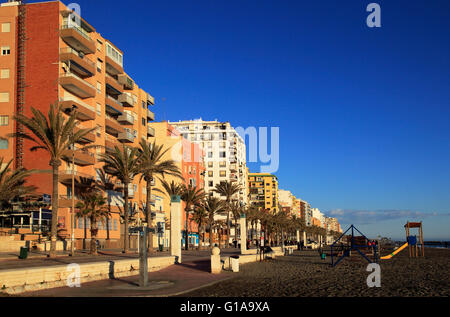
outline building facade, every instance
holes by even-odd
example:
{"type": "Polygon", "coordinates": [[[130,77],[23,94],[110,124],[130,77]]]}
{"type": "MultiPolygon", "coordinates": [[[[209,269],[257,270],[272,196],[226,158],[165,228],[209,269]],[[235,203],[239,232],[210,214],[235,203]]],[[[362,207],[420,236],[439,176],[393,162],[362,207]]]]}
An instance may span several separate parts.
{"type": "MultiPolygon", "coordinates": [[[[76,179],[85,178],[93,180],[98,179],[97,170],[102,167],[98,155],[104,151],[110,151],[116,146],[138,146],[139,141],[154,135],[154,131],[148,127],[148,122],[154,120],[154,114],[149,108],[155,104],[154,98],[146,91],[139,87],[124,70],[125,54],[87,22],[59,1],[23,4],[17,2],[3,3],[0,8],[1,41],[0,72],[0,132],[2,136],[17,130],[16,124],[12,119],[13,113],[21,113],[32,117],[31,106],[47,114],[51,104],[59,103],[67,115],[76,109],[79,122],[78,128],[96,128],[93,132],[65,153],[59,176],[59,197],[51,197],[59,200],[60,209],[58,214],[59,228],[62,232],[71,230],[71,208],[72,195],[77,199],[80,187],[72,193],[71,180],[73,172],[76,179]],[[81,150],[84,145],[101,145],[95,150],[81,150]],[[75,164],[71,164],[73,154],[75,164]]],[[[29,140],[9,139],[0,143],[0,155],[7,160],[14,159],[16,166],[21,166],[31,169],[49,169],[50,156],[45,151],[31,152],[30,148],[33,144],[29,140]]],[[[109,199],[112,203],[113,215],[108,226],[100,225],[98,238],[120,239],[120,221],[119,212],[123,205],[120,183],[116,183],[116,190],[111,191],[109,199]]],[[[37,187],[40,194],[52,194],[51,174],[36,174],[31,176],[29,182],[37,187]]],[[[145,182],[141,182],[136,178],[130,186],[131,206],[137,208],[141,202],[145,200],[145,182]]],[[[75,223],[75,238],[84,237],[84,224],[82,219],[75,223]]]]}
{"type": "Polygon", "coordinates": [[[261,208],[269,211],[276,214],[279,210],[278,197],[278,180],[276,176],[271,174],[263,173],[249,173],[248,179],[249,193],[249,203],[261,208]]]}
{"type": "Polygon", "coordinates": [[[223,198],[218,194],[213,191],[216,185],[224,181],[231,181],[241,185],[241,190],[232,198],[244,204],[248,204],[247,189],[247,182],[246,149],[245,143],[241,136],[232,128],[229,122],[209,121],[199,119],[197,120],[170,122],[170,124],[179,130],[185,140],[198,144],[205,154],[204,158],[205,172],[205,192],[210,195],[223,198]]]}

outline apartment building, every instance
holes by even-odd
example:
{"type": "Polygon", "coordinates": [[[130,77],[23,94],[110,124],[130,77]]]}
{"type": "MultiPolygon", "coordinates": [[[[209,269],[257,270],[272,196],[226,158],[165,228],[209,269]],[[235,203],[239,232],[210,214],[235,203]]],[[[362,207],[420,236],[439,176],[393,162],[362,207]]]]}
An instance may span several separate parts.
{"type": "Polygon", "coordinates": [[[299,199],[300,209],[300,214],[303,219],[305,219],[305,223],[307,226],[311,226],[312,224],[312,213],[310,204],[306,201],[301,199],[299,199]]]}
{"type": "Polygon", "coordinates": [[[257,206],[264,209],[269,210],[273,213],[277,213],[279,211],[278,198],[278,180],[276,176],[271,174],[261,173],[248,173],[249,197],[249,203],[257,206]]]}
{"type": "Polygon", "coordinates": [[[216,197],[221,197],[212,191],[216,185],[224,181],[233,181],[241,186],[241,191],[232,198],[245,204],[248,204],[247,183],[248,170],[246,164],[246,149],[245,142],[239,134],[231,126],[229,122],[207,121],[200,119],[195,120],[172,122],[168,122],[182,134],[183,138],[199,145],[205,154],[204,158],[205,170],[205,192],[216,197]]]}
{"type": "MultiPolygon", "coordinates": [[[[12,117],[15,112],[31,116],[31,106],[47,114],[50,104],[59,103],[68,115],[75,109],[80,122],[78,128],[95,128],[95,132],[88,135],[72,148],[67,150],[60,172],[59,180],[60,208],[58,218],[61,231],[71,232],[70,211],[72,194],[71,183],[72,171],[78,181],[82,178],[93,179],[97,178],[96,170],[102,167],[97,156],[103,151],[110,151],[117,145],[138,146],[139,140],[154,136],[154,130],[147,124],[156,117],[150,108],[155,102],[154,98],[146,91],[139,87],[124,69],[125,53],[103,36],[90,24],[59,1],[24,4],[17,2],[2,3],[0,10],[0,47],[0,134],[5,135],[14,131],[16,127],[12,117]],[[100,145],[105,147],[94,150],[79,150],[86,145],[100,145]],[[71,164],[73,153],[75,163],[71,164]]],[[[23,166],[29,169],[49,169],[49,155],[43,151],[30,152],[32,144],[29,140],[10,139],[6,141],[0,141],[0,155],[7,160],[13,158],[17,166],[23,166]]],[[[109,239],[120,239],[120,218],[118,213],[123,206],[122,195],[119,191],[123,184],[116,183],[116,189],[110,193],[113,209],[113,216],[109,224],[109,239]]],[[[131,208],[137,210],[145,200],[145,183],[136,179],[130,184],[131,208]]],[[[37,174],[30,177],[30,183],[36,185],[40,194],[52,194],[51,174],[37,174]]],[[[75,235],[78,239],[84,236],[84,224],[81,218],[75,225],[75,235]]],[[[98,237],[102,239],[107,237],[105,226],[101,224],[98,237]]],[[[74,194],[77,198],[78,187],[74,194]]]]}
{"type": "MultiPolygon", "coordinates": [[[[182,137],[180,132],[174,127],[166,121],[161,122],[152,122],[148,124],[154,131],[154,137],[150,137],[149,141],[153,143],[154,141],[159,145],[164,145],[164,150],[168,149],[162,159],[173,159],[182,173],[183,179],[168,175],[165,175],[164,178],[167,182],[184,183],[200,188],[204,188],[205,179],[204,154],[199,145],[189,141],[182,137]]],[[[152,199],[159,201],[159,208],[156,208],[156,218],[161,219],[166,218],[170,221],[170,197],[165,192],[160,179],[156,178],[151,187],[163,192],[153,191],[152,195],[152,199]]],[[[198,227],[196,223],[192,221],[188,221],[189,231],[190,232],[189,243],[193,245],[198,245],[198,227]]],[[[182,236],[184,245],[184,232],[186,229],[186,218],[184,210],[185,206],[184,201],[182,204],[182,236]]],[[[166,229],[165,236],[170,232],[166,229]]]]}

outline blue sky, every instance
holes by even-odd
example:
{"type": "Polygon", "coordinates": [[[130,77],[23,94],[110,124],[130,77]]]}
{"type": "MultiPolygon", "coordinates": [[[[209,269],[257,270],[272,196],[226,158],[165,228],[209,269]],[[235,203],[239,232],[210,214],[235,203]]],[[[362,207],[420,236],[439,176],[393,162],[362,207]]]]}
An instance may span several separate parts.
{"type": "MultiPolygon", "coordinates": [[[[408,220],[423,220],[425,239],[450,239],[450,123],[450,0],[406,1],[401,0],[375,1],[381,5],[381,28],[373,29],[366,26],[366,5],[373,1],[351,0],[346,1],[266,0],[127,1],[79,0],[82,16],[107,38],[125,52],[124,61],[126,70],[138,84],[155,96],[157,103],[154,108],[158,120],[180,120],[198,118],[230,121],[233,126],[280,127],[280,167],[277,173],[281,188],[287,189],[326,213],[336,215],[344,225],[355,223],[369,236],[383,235],[403,240],[403,224],[408,220]]],[[[259,164],[252,163],[250,169],[257,172],[259,164]]]]}

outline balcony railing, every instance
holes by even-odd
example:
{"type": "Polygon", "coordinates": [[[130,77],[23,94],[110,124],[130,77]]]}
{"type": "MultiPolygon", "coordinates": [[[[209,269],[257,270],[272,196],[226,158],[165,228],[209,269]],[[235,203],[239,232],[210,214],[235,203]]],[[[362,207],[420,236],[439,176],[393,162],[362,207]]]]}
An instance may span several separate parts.
{"type": "Polygon", "coordinates": [[[122,104],[125,107],[132,107],[134,106],[134,102],[132,97],[126,93],[122,93],[118,98],[118,99],[122,104]]]}
{"type": "Polygon", "coordinates": [[[63,111],[67,111],[68,115],[74,108],[77,112],[77,119],[82,120],[80,121],[93,120],[95,119],[95,111],[94,107],[91,106],[86,103],[71,96],[65,96],[64,98],[60,98],[60,103],[63,110],[63,111]]]}
{"type": "Polygon", "coordinates": [[[126,143],[133,143],[134,141],[134,135],[131,133],[127,131],[122,131],[124,132],[119,133],[118,138],[119,141],[126,143]]]}
{"type": "Polygon", "coordinates": [[[118,117],[118,121],[122,123],[132,125],[134,122],[134,118],[131,114],[124,112],[123,114],[118,117]]]}
{"type": "Polygon", "coordinates": [[[149,126],[147,126],[147,135],[151,137],[154,137],[155,136],[155,132],[154,128],[153,128],[149,126]]]}
{"type": "Polygon", "coordinates": [[[94,53],[96,48],[95,43],[90,37],[89,33],[85,31],[79,26],[73,25],[64,24],[61,28],[61,36],[66,43],[78,50],[82,51],[86,54],[94,53]]]}
{"type": "Polygon", "coordinates": [[[147,118],[149,121],[153,121],[155,120],[155,116],[154,112],[153,112],[148,109],[147,110],[147,118]]]}
{"type": "Polygon", "coordinates": [[[65,73],[60,75],[60,83],[65,89],[81,98],[85,98],[94,97],[96,93],[96,90],[94,86],[78,76],[73,73],[65,73]]]}

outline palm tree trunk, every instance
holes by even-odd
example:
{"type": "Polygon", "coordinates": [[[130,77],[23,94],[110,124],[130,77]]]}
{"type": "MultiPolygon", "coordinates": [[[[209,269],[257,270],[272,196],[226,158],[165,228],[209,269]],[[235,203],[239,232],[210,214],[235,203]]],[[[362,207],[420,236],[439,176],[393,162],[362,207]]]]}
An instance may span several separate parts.
{"type": "Polygon", "coordinates": [[[109,198],[108,196],[107,200],[108,198],[108,216],[106,218],[106,226],[107,236],[106,240],[110,240],[110,232],[109,223],[109,219],[111,212],[111,208],[109,198]]]}
{"type": "Polygon", "coordinates": [[[185,217],[186,215],[185,224],[185,250],[188,250],[189,243],[188,242],[189,233],[188,226],[188,217],[189,215],[188,210],[188,206],[186,206],[185,211],[185,217]]]}
{"type": "MultiPolygon", "coordinates": [[[[237,228],[238,224],[238,220],[239,219],[235,218],[235,237],[236,245],[237,247],[238,237],[237,228]]],[[[240,230],[243,230],[243,228],[240,228],[240,230]]],[[[242,241],[241,242],[242,244],[242,241]]],[[[246,244],[246,241],[245,242],[246,244]]]]}
{"type": "Polygon", "coordinates": [[[213,247],[213,238],[212,236],[213,232],[212,234],[213,228],[212,230],[212,225],[210,222],[209,229],[209,239],[210,249],[214,248],[213,247]]]}
{"type": "Polygon", "coordinates": [[[230,212],[228,212],[227,215],[226,233],[226,237],[225,248],[228,248],[229,246],[230,229],[230,224],[229,226],[230,219],[229,221],[230,212]]]}
{"type": "Polygon", "coordinates": [[[128,184],[124,184],[124,244],[123,253],[127,253],[129,248],[128,243],[129,245],[128,226],[128,216],[129,212],[128,207],[129,196],[128,189],[128,184]]]}
{"type": "Polygon", "coordinates": [[[83,246],[83,250],[87,249],[86,248],[87,232],[87,218],[85,215],[83,220],[84,222],[84,233],[83,246]]]}
{"type": "Polygon", "coordinates": [[[90,254],[95,255],[97,255],[97,225],[95,219],[93,219],[92,216],[90,220],[91,224],[91,231],[90,250],[90,254]]]}
{"type": "MultiPolygon", "coordinates": [[[[59,161],[53,160],[49,163],[52,167],[53,176],[52,174],[53,187],[52,190],[52,210],[51,233],[51,244],[50,248],[49,257],[56,257],[56,244],[57,234],[58,212],[59,207],[58,202],[58,194],[59,194],[58,190],[59,174],[59,167],[62,163],[59,161]]],[[[71,194],[74,195],[74,193],[71,194]]]]}
{"type": "MultiPolygon", "coordinates": [[[[147,191],[146,196],[146,218],[147,226],[148,230],[150,228],[151,216],[151,177],[150,180],[146,181],[146,187],[147,191]]],[[[149,232],[151,231],[149,230],[146,231],[149,233],[148,239],[148,243],[147,248],[149,253],[153,253],[153,234],[149,232]]]]}

